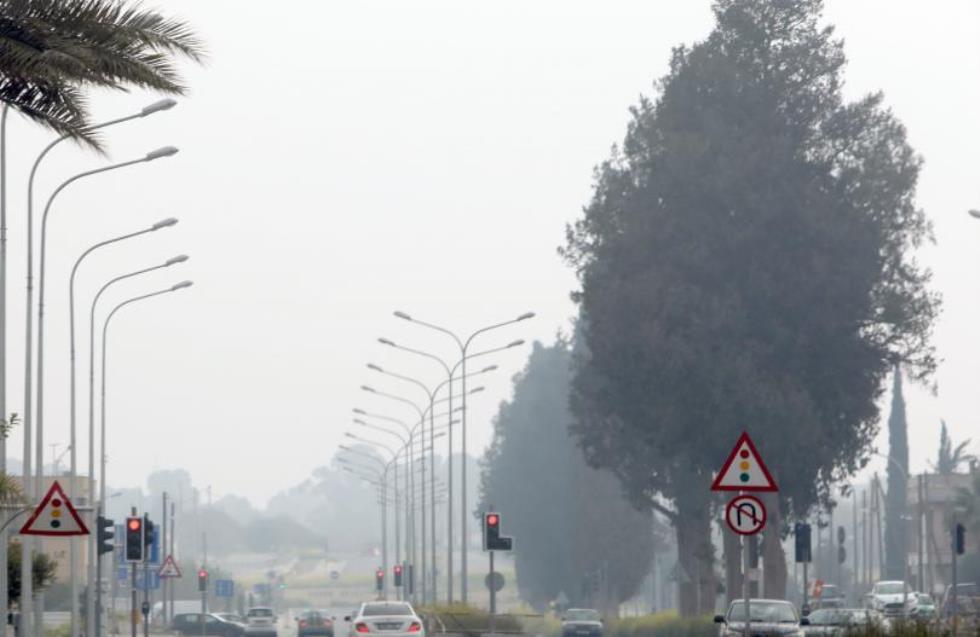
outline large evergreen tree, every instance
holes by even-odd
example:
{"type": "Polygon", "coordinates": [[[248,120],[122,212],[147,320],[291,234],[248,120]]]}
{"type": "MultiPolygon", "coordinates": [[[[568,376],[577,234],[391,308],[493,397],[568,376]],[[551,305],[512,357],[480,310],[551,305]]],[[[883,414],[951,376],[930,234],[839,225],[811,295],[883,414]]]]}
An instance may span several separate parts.
{"type": "MultiPolygon", "coordinates": [[[[906,140],[905,130],[876,93],[851,104],[842,99],[843,44],[820,24],[820,0],[718,0],[713,7],[717,24],[705,41],[675,50],[655,100],[644,99],[633,109],[624,144],[598,169],[593,197],[582,219],[570,229],[563,253],[579,274],[582,336],[586,348],[573,381],[574,430],[591,464],[614,470],[636,503],[657,506],[660,493],[673,504],[663,508],[675,526],[682,567],[689,579],[681,588],[682,613],[710,612],[715,602],[714,553],[710,538],[712,514],[711,477],[743,428],[754,434],[781,487],[779,498],[770,502],[770,529],[782,530],[781,510],[798,516],[829,495],[829,485],[862,467],[879,424],[878,401],[890,366],[900,361],[915,379],[930,374],[936,366],[929,337],[939,301],[927,291],[928,273],[917,266],[909,251],[930,236],[927,219],[913,201],[920,160],[906,140]]],[[[786,562],[776,533],[766,533],[764,543],[765,595],[784,595],[786,562]]]]}
{"type": "Polygon", "coordinates": [[[907,501],[909,454],[905,405],[902,389],[902,381],[900,369],[896,366],[894,372],[891,411],[888,422],[889,440],[887,478],[887,497],[885,503],[886,522],[885,535],[886,563],[887,575],[889,579],[904,579],[907,575],[906,570],[908,543],[907,501]]]}
{"type": "Polygon", "coordinates": [[[501,511],[508,532],[517,538],[514,553],[518,588],[522,599],[541,610],[562,592],[576,605],[597,606],[613,613],[619,603],[631,597],[649,570],[654,528],[648,507],[645,513],[635,510],[623,496],[621,486],[612,474],[587,467],[567,428],[572,420],[568,405],[571,376],[571,355],[567,343],[560,341],[550,348],[536,342],[525,370],[515,378],[513,401],[502,404],[496,420],[494,438],[482,462],[481,491],[482,507],[501,511]]]}

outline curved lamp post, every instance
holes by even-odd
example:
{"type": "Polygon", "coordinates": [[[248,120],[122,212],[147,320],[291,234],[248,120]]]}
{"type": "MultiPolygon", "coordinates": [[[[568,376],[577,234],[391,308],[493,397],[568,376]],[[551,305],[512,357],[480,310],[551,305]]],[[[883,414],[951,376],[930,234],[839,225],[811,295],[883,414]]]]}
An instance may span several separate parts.
{"type": "MultiPolygon", "coordinates": [[[[95,400],[94,396],[95,384],[95,315],[97,304],[103,293],[115,283],[146,273],[165,268],[187,261],[187,255],[179,255],[157,265],[130,272],[113,278],[101,286],[91,302],[89,320],[88,421],[89,456],[88,461],[88,494],[90,503],[96,502],[95,489],[95,469],[96,465],[95,452],[95,400]]],[[[95,581],[101,581],[103,566],[102,557],[97,552],[97,534],[92,534],[92,555],[88,577],[89,590],[96,590],[97,596],[101,598],[100,589],[94,589],[95,581]],[[96,573],[91,573],[91,562],[94,558],[96,573]]],[[[97,629],[101,623],[101,607],[97,608],[95,597],[87,598],[87,608],[93,620],[92,634],[100,634],[97,629]]],[[[106,499],[106,486],[103,480],[99,482],[100,491],[98,499],[100,512],[104,512],[104,503],[106,499]]]]}
{"type": "MultiPolygon", "coordinates": [[[[76,350],[75,327],[75,281],[78,268],[88,255],[102,247],[175,225],[179,221],[175,218],[167,218],[146,228],[99,242],[90,247],[79,256],[73,265],[69,279],[69,316],[70,338],[70,398],[69,402],[70,438],[70,482],[69,489],[70,497],[77,498],[78,494],[76,484],[77,480],[76,405],[76,350]]],[[[72,610],[74,623],[79,598],[77,577],[78,565],[77,544],[73,537],[70,547],[72,610]]],[[[89,558],[87,572],[88,590],[92,590],[95,574],[93,560],[89,558]]],[[[88,486],[88,503],[90,507],[94,501],[94,485],[90,482],[88,486]]],[[[89,542],[93,550],[97,553],[97,534],[90,534],[89,542]]]]}
{"type": "MultiPolygon", "coordinates": [[[[187,288],[193,285],[192,281],[185,280],[168,288],[130,298],[119,303],[110,311],[104,320],[102,332],[101,355],[100,424],[100,475],[99,480],[102,497],[99,504],[100,510],[100,515],[104,515],[106,474],[106,358],[108,329],[112,319],[121,309],[138,302],[187,288]]],[[[101,629],[101,604],[96,613],[96,635],[101,629]]],[[[99,295],[109,285],[116,280],[112,280],[100,290],[99,295]]],[[[102,560],[99,558],[99,566],[101,571],[102,560]]]]}

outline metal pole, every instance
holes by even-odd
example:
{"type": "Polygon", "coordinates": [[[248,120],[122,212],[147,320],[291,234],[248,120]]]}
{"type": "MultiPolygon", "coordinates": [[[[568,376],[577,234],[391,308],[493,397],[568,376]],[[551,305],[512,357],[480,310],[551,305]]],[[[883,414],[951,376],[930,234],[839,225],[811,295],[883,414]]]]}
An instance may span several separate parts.
{"type": "Polygon", "coordinates": [[[453,439],[452,429],[453,393],[452,372],[449,377],[448,398],[447,451],[447,528],[446,538],[447,546],[446,554],[447,564],[446,574],[447,578],[447,603],[452,606],[454,597],[453,584],[453,471],[452,463],[453,439]]]}
{"type": "MultiPolygon", "coordinates": [[[[9,427],[6,403],[6,320],[7,306],[6,283],[7,224],[6,205],[7,196],[6,167],[6,130],[9,104],[4,103],[0,115],[0,420],[9,427]]],[[[8,561],[7,550],[8,544],[6,526],[0,533],[0,605],[0,618],[5,632],[9,610],[7,601],[8,595],[7,565],[8,561]]],[[[6,441],[8,433],[0,436],[0,473],[7,475],[7,465],[6,461],[7,451],[6,441]]],[[[0,524],[5,524],[7,520],[6,510],[0,510],[0,524]]]]}
{"type": "Polygon", "coordinates": [[[495,633],[496,615],[496,596],[495,565],[494,558],[495,552],[490,549],[489,554],[490,608],[489,611],[489,632],[491,636],[495,633]]]}
{"type": "Polygon", "coordinates": [[[436,556],[437,552],[436,539],[436,510],[435,487],[435,444],[434,432],[435,428],[434,421],[434,401],[435,393],[433,393],[430,402],[429,422],[430,420],[429,439],[430,481],[430,523],[431,545],[431,602],[437,603],[437,563],[436,556]]]}
{"type": "Polygon", "coordinates": [[[461,510],[460,551],[461,555],[460,594],[461,600],[464,605],[468,602],[468,562],[467,555],[468,547],[467,524],[468,520],[467,499],[467,425],[466,349],[469,343],[469,340],[461,349],[462,353],[461,366],[461,391],[462,397],[461,404],[462,408],[461,421],[461,510]]]}
{"type": "Polygon", "coordinates": [[[917,499],[918,503],[916,519],[917,539],[917,586],[919,591],[925,591],[924,568],[924,535],[923,531],[924,509],[923,487],[924,475],[920,473],[917,477],[917,499]]]}
{"type": "Polygon", "coordinates": [[[858,513],[857,490],[853,488],[852,493],[852,553],[852,585],[853,589],[852,593],[855,607],[860,605],[859,591],[860,565],[858,550],[859,546],[858,531],[858,513]]]}
{"type": "MultiPolygon", "coordinates": [[[[162,515],[161,534],[160,549],[162,554],[161,558],[165,564],[168,554],[168,541],[169,537],[168,522],[168,494],[165,490],[162,495],[162,515]]],[[[167,594],[166,579],[162,579],[161,584],[161,603],[162,616],[164,625],[168,624],[167,605],[167,594]]]]}
{"type": "MultiPolygon", "coordinates": [[[[753,540],[746,536],[740,544],[743,554],[743,592],[745,611],[744,633],[745,637],[751,637],[751,614],[750,610],[751,584],[750,572],[751,568],[750,552],[748,544],[753,540]]],[[[804,562],[804,580],[806,580],[806,562],[804,562]]],[[[806,593],[804,593],[804,608],[806,604],[806,593]]]]}
{"type": "Polygon", "coordinates": [[[952,527],[953,537],[950,538],[951,542],[952,568],[951,608],[952,616],[952,637],[956,637],[958,630],[958,599],[957,594],[958,580],[957,557],[957,552],[955,544],[956,521],[954,520],[952,527]]]}

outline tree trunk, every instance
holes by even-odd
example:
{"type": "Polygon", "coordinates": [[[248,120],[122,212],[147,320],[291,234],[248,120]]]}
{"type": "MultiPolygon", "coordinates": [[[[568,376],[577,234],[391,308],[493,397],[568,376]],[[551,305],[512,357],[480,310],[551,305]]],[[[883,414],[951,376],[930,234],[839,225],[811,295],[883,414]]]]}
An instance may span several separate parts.
{"type": "Polygon", "coordinates": [[[711,524],[708,503],[683,501],[677,502],[677,516],[674,522],[677,541],[679,570],[678,574],[679,586],[679,611],[682,616],[689,617],[714,612],[717,589],[717,580],[714,570],[714,550],[711,540],[711,524]]]}
{"type": "Polygon", "coordinates": [[[782,517],[778,494],[766,494],[764,500],[768,513],[765,530],[762,540],[762,554],[764,571],[763,586],[764,597],[771,599],[784,599],[786,595],[786,589],[788,573],[785,553],[782,546],[779,530],[782,525],[782,517]]]}
{"type": "Polygon", "coordinates": [[[728,604],[733,600],[742,596],[742,585],[743,581],[741,545],[739,536],[732,532],[727,528],[722,528],[723,544],[723,553],[725,565],[726,597],[728,604]]]}

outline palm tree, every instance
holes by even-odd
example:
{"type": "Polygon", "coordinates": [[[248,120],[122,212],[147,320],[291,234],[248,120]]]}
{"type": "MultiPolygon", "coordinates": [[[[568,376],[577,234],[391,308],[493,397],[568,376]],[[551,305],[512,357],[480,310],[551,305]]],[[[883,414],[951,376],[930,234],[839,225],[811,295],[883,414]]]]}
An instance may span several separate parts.
{"type": "Polygon", "coordinates": [[[96,87],[123,90],[132,86],[181,95],[185,90],[174,62],[175,55],[201,62],[204,48],[187,24],[135,6],[128,6],[121,0],[0,0],[0,100],[29,118],[60,133],[70,135],[98,148],[98,140],[85,128],[90,124],[83,88],[96,87]]]}
{"type": "Polygon", "coordinates": [[[948,433],[945,421],[941,421],[941,428],[940,445],[936,464],[931,464],[932,468],[940,475],[948,475],[957,472],[961,465],[968,464],[976,462],[977,458],[975,455],[966,453],[966,449],[972,440],[968,439],[954,447],[948,433]]]}

